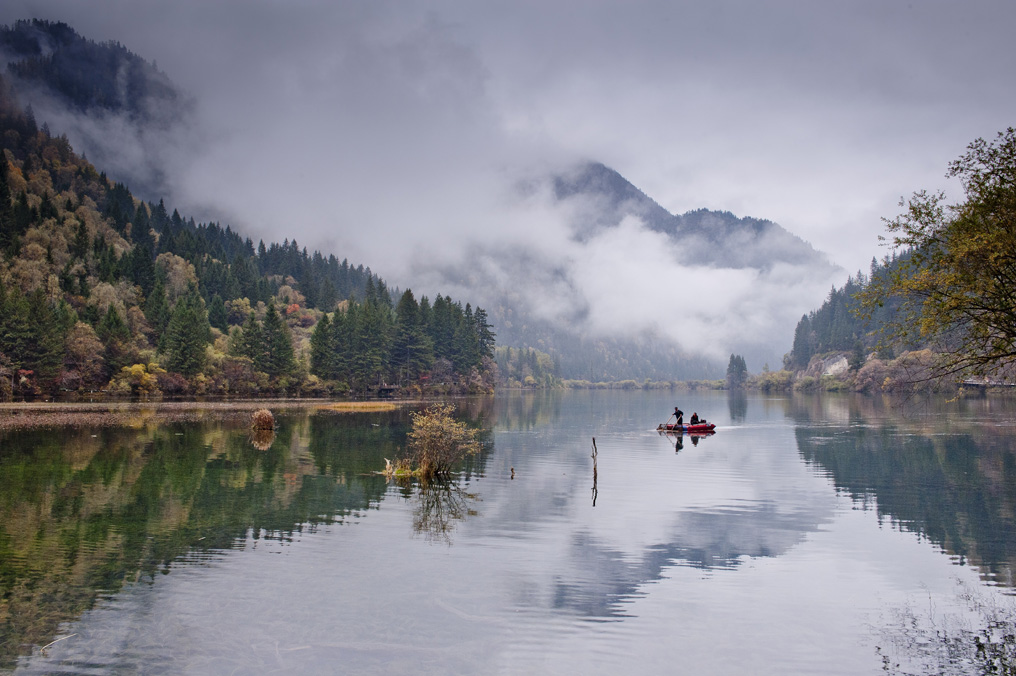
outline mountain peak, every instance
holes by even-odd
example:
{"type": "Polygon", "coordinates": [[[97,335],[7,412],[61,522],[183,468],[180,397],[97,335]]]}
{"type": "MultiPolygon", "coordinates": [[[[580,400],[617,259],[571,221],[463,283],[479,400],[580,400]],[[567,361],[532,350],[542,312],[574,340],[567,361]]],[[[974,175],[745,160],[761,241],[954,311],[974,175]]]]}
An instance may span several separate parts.
{"type": "Polygon", "coordinates": [[[685,254],[693,249],[697,263],[723,267],[770,269],[774,263],[806,264],[831,269],[835,267],[824,254],[816,250],[807,242],[770,220],[750,217],[739,217],[728,211],[717,211],[701,208],[678,215],[672,214],[615,170],[599,162],[586,162],[553,178],[554,195],[560,201],[571,201],[589,205],[580,211],[573,228],[578,239],[587,239],[606,228],[615,227],[626,217],[632,216],[641,220],[648,229],[664,234],[674,243],[675,249],[685,254]]]}

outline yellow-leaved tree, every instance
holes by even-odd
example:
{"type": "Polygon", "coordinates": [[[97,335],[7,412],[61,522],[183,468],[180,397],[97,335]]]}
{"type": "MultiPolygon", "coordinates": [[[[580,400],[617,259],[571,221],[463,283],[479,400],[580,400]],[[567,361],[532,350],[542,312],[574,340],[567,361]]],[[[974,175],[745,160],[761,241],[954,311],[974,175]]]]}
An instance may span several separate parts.
{"type": "Polygon", "coordinates": [[[893,273],[875,279],[860,295],[863,311],[870,315],[891,299],[900,300],[900,311],[881,327],[883,345],[919,342],[932,348],[939,357],[926,377],[979,376],[1010,379],[1007,373],[1016,363],[1016,130],[1010,127],[990,143],[980,138],[969,145],[965,154],[949,165],[947,177],[960,179],[966,197],[960,204],[947,205],[944,193],[917,192],[907,201],[905,213],[886,221],[892,247],[905,253],[899,268],[893,273]]]}

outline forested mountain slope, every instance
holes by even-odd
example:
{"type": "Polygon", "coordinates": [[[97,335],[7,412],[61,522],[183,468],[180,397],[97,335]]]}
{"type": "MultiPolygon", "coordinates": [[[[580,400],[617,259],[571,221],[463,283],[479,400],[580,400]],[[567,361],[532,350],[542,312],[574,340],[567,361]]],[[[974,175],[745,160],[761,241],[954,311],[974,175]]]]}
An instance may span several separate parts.
{"type": "Polygon", "coordinates": [[[30,106],[43,128],[52,127],[73,137],[77,151],[119,180],[129,182],[133,190],[150,199],[156,199],[166,191],[169,153],[193,143],[188,130],[195,102],[153,64],[114,41],[99,43],[86,39],[65,23],[33,19],[18,21],[10,26],[0,26],[0,60],[6,67],[6,75],[22,106],[30,106]]]}
{"type": "MultiPolygon", "coordinates": [[[[858,359],[879,347],[879,328],[898,311],[899,300],[890,300],[869,315],[861,312],[861,306],[858,294],[874,280],[898,273],[907,255],[900,257],[894,256],[880,262],[873,258],[869,274],[858,271],[840,288],[832,288],[827,299],[819,308],[803,316],[796,327],[793,345],[787,357],[787,367],[794,369],[805,369],[813,356],[836,351],[858,353],[858,359]]],[[[917,343],[882,349],[883,357],[892,358],[896,350],[914,349],[918,347],[917,343]]]]}
{"type": "Polygon", "coordinates": [[[488,389],[492,384],[493,337],[483,310],[442,297],[417,299],[407,289],[395,304],[385,283],[368,268],[300,247],[296,241],[258,245],[219,223],[198,223],[163,205],[140,200],[74,152],[65,136],[54,137],[20,106],[6,80],[0,79],[0,392],[1,397],[102,390],[138,394],[256,394],[262,392],[365,392],[434,383],[445,389],[488,389]]]}

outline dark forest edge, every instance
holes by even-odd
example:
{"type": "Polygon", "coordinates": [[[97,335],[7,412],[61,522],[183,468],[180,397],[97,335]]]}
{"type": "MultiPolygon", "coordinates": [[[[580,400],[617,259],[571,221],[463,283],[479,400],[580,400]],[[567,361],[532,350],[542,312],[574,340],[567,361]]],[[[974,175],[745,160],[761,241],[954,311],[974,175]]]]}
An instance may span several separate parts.
{"type": "Polygon", "coordinates": [[[494,338],[485,311],[444,296],[415,298],[411,290],[393,292],[371,269],[300,247],[296,241],[258,245],[219,223],[197,223],[164,206],[135,198],[125,185],[113,182],[73,151],[68,140],[37,124],[31,109],[21,109],[7,81],[0,79],[0,322],[0,399],[64,396],[356,396],[483,393],[495,385],[494,338]]]}

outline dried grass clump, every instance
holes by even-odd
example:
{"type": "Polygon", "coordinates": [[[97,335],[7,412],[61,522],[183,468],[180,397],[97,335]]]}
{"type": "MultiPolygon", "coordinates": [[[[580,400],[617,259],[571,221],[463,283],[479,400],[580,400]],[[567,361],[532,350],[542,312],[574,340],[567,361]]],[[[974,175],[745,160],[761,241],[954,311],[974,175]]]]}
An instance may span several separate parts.
{"type": "Polygon", "coordinates": [[[254,431],[269,431],[275,429],[275,423],[273,414],[268,409],[262,408],[254,411],[251,418],[251,426],[254,431]]]}
{"type": "Polygon", "coordinates": [[[384,412],[397,410],[401,405],[391,402],[369,401],[352,401],[350,402],[335,402],[319,406],[319,410],[327,410],[339,412],[384,412]]]}

